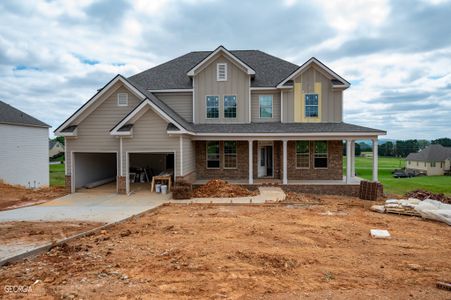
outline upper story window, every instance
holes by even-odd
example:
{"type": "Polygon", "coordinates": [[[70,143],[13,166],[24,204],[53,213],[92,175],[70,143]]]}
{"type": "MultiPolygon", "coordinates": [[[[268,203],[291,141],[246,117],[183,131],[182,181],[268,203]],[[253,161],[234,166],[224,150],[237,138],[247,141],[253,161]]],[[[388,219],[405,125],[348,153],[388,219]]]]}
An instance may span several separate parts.
{"type": "Polygon", "coordinates": [[[218,63],[217,66],[217,81],[227,81],[227,64],[225,63],[218,63]]]}
{"type": "Polygon", "coordinates": [[[272,118],[273,114],[273,97],[270,95],[260,95],[259,98],[259,102],[260,118],[272,118]]]}
{"type": "Polygon", "coordinates": [[[120,106],[128,106],[128,94],[126,93],[118,93],[117,96],[117,105],[120,106]]]}
{"type": "Polygon", "coordinates": [[[328,166],[328,146],[327,141],[316,141],[315,144],[314,168],[327,168],[328,166]]]}
{"type": "Polygon", "coordinates": [[[236,96],[224,96],[224,118],[236,118],[236,109],[237,103],[236,96]]]}
{"type": "Polygon", "coordinates": [[[319,116],[318,111],[318,94],[306,94],[305,97],[305,117],[317,117],[319,116]]]}
{"type": "Polygon", "coordinates": [[[219,96],[206,96],[206,117],[209,118],[219,118],[219,96]]]}
{"type": "Polygon", "coordinates": [[[297,141],[296,144],[296,168],[309,168],[310,166],[310,156],[309,145],[309,141],[297,141]]]}
{"type": "Polygon", "coordinates": [[[220,166],[220,156],[219,152],[220,148],[219,141],[210,141],[206,143],[207,151],[207,158],[206,156],[207,162],[207,168],[219,168],[220,166]]]}

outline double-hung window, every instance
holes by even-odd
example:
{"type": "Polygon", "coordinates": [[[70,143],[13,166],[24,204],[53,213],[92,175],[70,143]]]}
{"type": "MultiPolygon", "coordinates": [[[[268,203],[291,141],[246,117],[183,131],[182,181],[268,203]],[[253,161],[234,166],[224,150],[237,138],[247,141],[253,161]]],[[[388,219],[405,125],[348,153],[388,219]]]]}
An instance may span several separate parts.
{"type": "Polygon", "coordinates": [[[273,114],[273,97],[270,95],[260,95],[259,98],[259,102],[260,118],[272,118],[273,114]]]}
{"type": "Polygon", "coordinates": [[[310,156],[309,141],[297,141],[296,144],[296,168],[309,168],[310,166],[310,156]]]}
{"type": "Polygon", "coordinates": [[[327,168],[328,166],[328,146],[327,141],[316,141],[315,144],[314,165],[315,168],[327,168]]]}
{"type": "Polygon", "coordinates": [[[237,101],[236,96],[224,96],[224,118],[236,118],[236,113],[237,101]]]}
{"type": "Polygon", "coordinates": [[[209,118],[219,118],[219,96],[207,96],[206,99],[206,117],[209,118]]]}
{"type": "Polygon", "coordinates": [[[238,167],[237,166],[237,142],[235,141],[224,141],[224,168],[230,169],[238,167]]]}
{"type": "Polygon", "coordinates": [[[220,166],[220,158],[219,149],[220,151],[219,141],[210,141],[208,142],[207,143],[207,168],[219,168],[220,166]]]}
{"type": "Polygon", "coordinates": [[[319,116],[318,111],[318,94],[306,94],[305,97],[305,117],[317,117],[319,116]]]}

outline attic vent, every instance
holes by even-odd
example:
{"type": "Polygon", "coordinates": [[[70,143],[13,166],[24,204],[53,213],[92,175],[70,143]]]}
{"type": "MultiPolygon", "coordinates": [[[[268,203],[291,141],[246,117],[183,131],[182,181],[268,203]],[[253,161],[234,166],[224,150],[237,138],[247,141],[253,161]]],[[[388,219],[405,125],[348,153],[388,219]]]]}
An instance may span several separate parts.
{"type": "Polygon", "coordinates": [[[227,81],[227,64],[225,63],[218,63],[217,66],[217,81],[227,81]]]}
{"type": "Polygon", "coordinates": [[[128,94],[126,93],[118,93],[117,96],[117,105],[120,106],[128,106],[128,94]]]}

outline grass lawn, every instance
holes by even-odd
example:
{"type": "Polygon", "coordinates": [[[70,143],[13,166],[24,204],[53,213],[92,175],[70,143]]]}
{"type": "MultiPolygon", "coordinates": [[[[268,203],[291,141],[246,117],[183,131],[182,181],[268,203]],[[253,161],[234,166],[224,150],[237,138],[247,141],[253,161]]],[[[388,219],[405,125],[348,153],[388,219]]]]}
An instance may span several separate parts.
{"type": "MultiPolygon", "coordinates": [[[[384,186],[385,193],[402,194],[415,189],[422,189],[436,193],[444,193],[451,196],[451,176],[425,176],[410,178],[393,178],[391,172],[395,169],[404,167],[405,163],[404,159],[389,157],[379,157],[379,180],[384,186]]],[[[356,175],[362,178],[370,180],[372,179],[372,157],[356,157],[356,175]]],[[[344,169],[346,169],[346,159],[344,156],[344,169]]]]}
{"type": "Polygon", "coordinates": [[[50,186],[64,186],[65,182],[65,173],[64,175],[65,169],[65,165],[63,164],[51,164],[50,166],[49,164],[50,170],[50,186]]]}

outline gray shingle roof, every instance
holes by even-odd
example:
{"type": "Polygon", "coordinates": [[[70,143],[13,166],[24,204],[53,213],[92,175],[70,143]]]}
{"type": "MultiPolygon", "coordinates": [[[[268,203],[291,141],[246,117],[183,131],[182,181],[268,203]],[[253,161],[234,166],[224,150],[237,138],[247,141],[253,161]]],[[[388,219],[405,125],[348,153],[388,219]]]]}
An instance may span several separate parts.
{"type": "Polygon", "coordinates": [[[17,125],[49,128],[50,126],[43,122],[17,109],[2,101],[0,101],[0,123],[4,124],[17,125]]]}
{"type": "Polygon", "coordinates": [[[451,148],[449,147],[445,147],[439,144],[434,144],[429,146],[421,151],[417,153],[411,153],[407,156],[406,160],[416,161],[437,162],[443,161],[447,159],[451,159],[451,148]]]}
{"type": "MultiPolygon", "coordinates": [[[[212,51],[199,51],[189,53],[128,78],[132,82],[138,84],[144,88],[152,90],[169,89],[188,89],[192,88],[192,83],[191,79],[187,74],[188,71],[209,55],[212,51]]],[[[256,73],[251,82],[251,87],[271,87],[275,86],[297,69],[299,66],[258,50],[232,50],[230,52],[252,68],[256,73]]]]}

